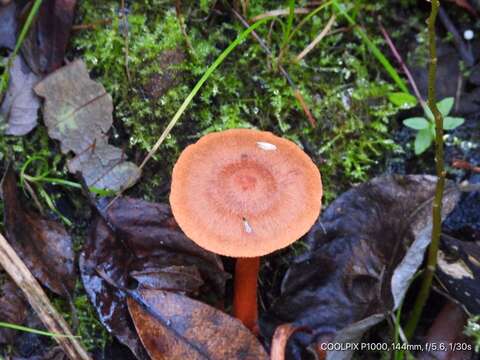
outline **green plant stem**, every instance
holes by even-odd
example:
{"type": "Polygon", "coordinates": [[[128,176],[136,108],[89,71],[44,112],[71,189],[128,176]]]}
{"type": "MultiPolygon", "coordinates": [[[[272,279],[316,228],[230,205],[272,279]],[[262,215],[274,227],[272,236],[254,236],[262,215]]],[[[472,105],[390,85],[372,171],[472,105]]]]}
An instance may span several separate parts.
{"type": "Polygon", "coordinates": [[[37,14],[41,4],[42,4],[42,0],[35,0],[35,1],[24,24],[22,28],[14,49],[10,56],[1,78],[0,83],[0,100],[2,99],[3,95],[6,90],[8,86],[9,78],[9,71],[15,59],[32,24],[34,19],[37,14]]]}
{"type": "Polygon", "coordinates": [[[344,9],[341,5],[339,5],[337,0],[333,0],[333,5],[337,12],[341,14],[354,28],[355,33],[364,41],[372,53],[375,57],[381,64],[390,76],[401,90],[406,93],[411,94],[407,87],[405,83],[398,73],[388,60],[383,54],[380,50],[372,41],[364,31],[357,25],[355,21],[344,9]]]}
{"type": "Polygon", "coordinates": [[[428,104],[434,116],[435,124],[435,151],[436,173],[438,178],[435,191],[435,196],[433,206],[433,224],[431,238],[431,243],[429,247],[427,263],[420,290],[417,296],[412,313],[406,326],[405,331],[407,338],[411,338],[413,335],[421,317],[425,305],[428,299],[437,263],[437,255],[439,246],[441,231],[441,217],[443,193],[445,184],[444,153],[443,134],[443,118],[436,105],[436,91],[435,87],[437,60],[436,51],[436,40],[435,25],[437,14],[439,10],[439,0],[431,0],[431,12],[428,21],[428,26],[430,57],[428,80],[428,104]]]}
{"type": "Polygon", "coordinates": [[[57,334],[40,330],[35,329],[10,323],[0,322],[0,327],[2,328],[6,328],[14,330],[26,332],[39,335],[51,337],[56,337],[81,338],[78,336],[67,335],[61,334],[57,334]]]}

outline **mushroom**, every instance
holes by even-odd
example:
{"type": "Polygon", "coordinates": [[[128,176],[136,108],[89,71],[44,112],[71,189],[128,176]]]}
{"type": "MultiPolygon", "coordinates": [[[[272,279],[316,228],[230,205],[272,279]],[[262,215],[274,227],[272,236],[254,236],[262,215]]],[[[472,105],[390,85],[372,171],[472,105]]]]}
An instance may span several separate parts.
{"type": "Polygon", "coordinates": [[[294,143],[268,132],[246,129],[234,129],[206,135],[183,151],[173,169],[170,202],[175,219],[187,236],[202,247],[217,254],[237,258],[234,283],[234,315],[255,332],[257,319],[257,280],[260,263],[259,257],[288,246],[301,237],[310,229],[319,215],[321,207],[322,187],[319,170],[309,157],[294,143]]]}

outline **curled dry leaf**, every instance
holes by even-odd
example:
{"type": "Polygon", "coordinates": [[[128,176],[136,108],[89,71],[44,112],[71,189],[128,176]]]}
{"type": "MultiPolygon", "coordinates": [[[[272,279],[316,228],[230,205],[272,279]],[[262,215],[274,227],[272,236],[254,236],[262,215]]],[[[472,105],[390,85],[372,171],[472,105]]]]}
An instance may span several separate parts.
{"type": "Polygon", "coordinates": [[[102,85],[90,79],[86,66],[82,61],[77,60],[48,76],[34,87],[35,92],[46,100],[44,110],[44,119],[50,137],[60,141],[62,152],[67,153],[71,151],[77,155],[69,164],[69,171],[74,172],[81,172],[88,186],[92,186],[103,189],[108,189],[116,191],[132,185],[137,181],[141,172],[135,164],[125,161],[125,156],[123,152],[107,143],[107,133],[111,126],[113,121],[112,115],[113,107],[111,96],[107,93],[102,85]]]}
{"type": "Polygon", "coordinates": [[[35,73],[45,75],[61,67],[64,61],[65,53],[70,36],[71,28],[73,23],[76,0],[44,0],[38,12],[36,19],[25,40],[22,46],[22,51],[29,65],[35,73]]]}
{"type": "Polygon", "coordinates": [[[33,86],[41,79],[32,72],[26,64],[21,56],[17,56],[14,61],[12,67],[10,68],[9,85],[2,103],[0,107],[0,123],[6,123],[5,133],[9,135],[15,135],[20,136],[28,133],[35,128],[37,124],[38,112],[40,105],[40,99],[33,91],[33,86]]]}
{"type": "MultiPolygon", "coordinates": [[[[301,359],[306,353],[308,347],[316,348],[319,343],[333,340],[337,342],[358,342],[366,330],[383,319],[385,312],[394,309],[403,298],[408,283],[422,262],[424,250],[428,245],[431,233],[431,208],[436,182],[436,177],[419,175],[415,176],[388,176],[376,178],[344,193],[330,205],[308,234],[309,250],[295,260],[288,270],[282,283],[281,296],[260,323],[263,334],[270,338],[277,325],[288,322],[311,329],[312,334],[294,333],[287,349],[288,358],[301,359]]],[[[451,211],[459,198],[458,190],[450,183],[444,195],[444,215],[451,211]]],[[[349,359],[352,353],[346,351],[329,353],[329,359],[349,359]]]]}
{"type": "Polygon", "coordinates": [[[128,307],[139,335],[152,360],[184,359],[235,360],[245,359],[257,360],[268,359],[266,352],[253,334],[238,320],[206,304],[172,292],[145,289],[140,291],[143,305],[128,297],[128,307]]]}
{"type": "Polygon", "coordinates": [[[44,218],[28,209],[18,190],[16,176],[10,166],[3,179],[2,190],[5,210],[4,217],[7,239],[34,276],[45,286],[55,293],[61,296],[66,296],[74,290],[76,274],[74,263],[74,254],[71,237],[62,225],[55,221],[44,218]]]}
{"type": "Polygon", "coordinates": [[[137,199],[118,198],[104,214],[105,219],[98,214],[94,217],[88,239],[80,259],[80,266],[83,282],[88,295],[96,309],[102,322],[123,344],[127,345],[138,358],[147,358],[131,323],[124,293],[111,286],[98,272],[102,272],[118,286],[126,287],[133,282],[140,289],[165,289],[178,291],[193,296],[205,297],[214,294],[218,297],[212,300],[214,303],[223,298],[225,283],[227,277],[219,257],[202,249],[184,235],[174,221],[168,205],[152,203],[137,199]]]}

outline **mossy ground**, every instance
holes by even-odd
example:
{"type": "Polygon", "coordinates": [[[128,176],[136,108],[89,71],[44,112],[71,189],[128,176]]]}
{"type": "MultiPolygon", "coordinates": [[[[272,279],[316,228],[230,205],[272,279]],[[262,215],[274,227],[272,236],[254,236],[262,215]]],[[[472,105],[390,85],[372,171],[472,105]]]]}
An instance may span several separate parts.
{"type": "MultiPolygon", "coordinates": [[[[350,26],[338,15],[332,34],[327,36],[299,63],[294,58],[320,33],[334,13],[332,7],[326,7],[303,26],[285,43],[288,22],[286,16],[275,18],[256,31],[273,53],[268,56],[252,36],[242,43],[213,74],[188,108],[164,144],[145,169],[143,177],[129,194],[157,201],[166,199],[171,169],[182,149],[207,132],[239,127],[248,127],[271,131],[294,141],[303,147],[320,167],[326,192],[325,199],[327,203],[339,193],[383,170],[383,162],[387,154],[403,150],[392,141],[391,130],[399,108],[388,101],[386,94],[398,90],[362,40],[354,35],[350,26]],[[279,71],[279,64],[285,67],[291,78],[301,92],[317,123],[313,128],[293,94],[293,88],[279,71]],[[288,45],[279,60],[283,43],[288,45]]],[[[80,2],[76,24],[95,24],[93,29],[75,31],[72,38],[69,59],[79,57],[85,60],[93,78],[102,83],[113,96],[115,108],[111,141],[125,149],[130,158],[138,164],[158,138],[189,92],[207,68],[244,28],[225,3],[218,1],[181,1],[181,10],[185,31],[184,35],[175,8],[170,2],[157,0],[128,1],[128,12],[123,16],[118,1],[109,0],[101,1],[85,0],[80,2]]],[[[61,155],[57,144],[49,139],[44,128],[40,125],[34,133],[22,138],[0,138],[0,154],[8,154],[18,169],[33,153],[46,161],[34,161],[27,170],[30,175],[40,172],[47,163],[52,177],[69,178],[65,165],[65,157],[61,155]]],[[[377,30],[377,17],[382,14],[384,22],[391,16],[390,1],[366,1],[340,1],[366,29],[375,44],[382,49],[387,49],[377,30]]],[[[89,350],[105,344],[108,335],[101,328],[79,284],[74,301],[78,312],[79,332],[89,350]]],[[[53,200],[63,204],[71,219],[86,219],[85,210],[88,206],[77,189],[55,187],[46,190],[53,200]]],[[[246,18],[288,5],[271,0],[251,1],[246,18]]],[[[83,235],[86,223],[74,223],[72,231],[83,235]]],[[[294,15],[293,28],[298,25],[304,15],[294,15]]],[[[65,303],[56,303],[67,315],[69,310],[65,303]]],[[[297,1],[295,7],[304,7],[307,1],[297,1]]],[[[393,33],[394,38],[402,36],[402,30],[393,33]]],[[[404,1],[395,5],[400,8],[409,2],[404,1]]],[[[78,246],[83,242],[79,234],[78,246]]],[[[413,16],[410,21],[421,21],[413,16]]]]}

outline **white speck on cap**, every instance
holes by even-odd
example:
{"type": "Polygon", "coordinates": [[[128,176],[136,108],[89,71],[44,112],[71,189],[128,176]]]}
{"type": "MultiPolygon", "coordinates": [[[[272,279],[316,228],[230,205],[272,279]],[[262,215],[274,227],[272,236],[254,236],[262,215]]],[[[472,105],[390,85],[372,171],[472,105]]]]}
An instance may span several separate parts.
{"type": "Polygon", "coordinates": [[[474,36],[474,32],[472,30],[468,29],[469,30],[465,30],[463,36],[464,34],[464,39],[467,40],[472,40],[474,36]]]}
{"type": "Polygon", "coordinates": [[[260,149],[268,151],[272,151],[277,149],[276,145],[267,142],[263,142],[259,141],[258,143],[257,141],[257,145],[260,149]]]}

